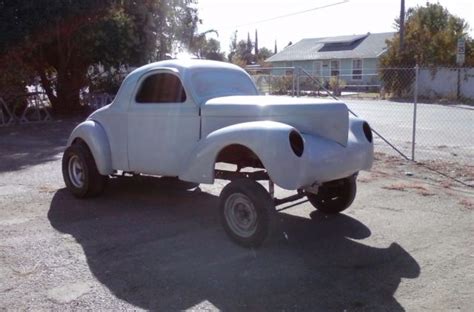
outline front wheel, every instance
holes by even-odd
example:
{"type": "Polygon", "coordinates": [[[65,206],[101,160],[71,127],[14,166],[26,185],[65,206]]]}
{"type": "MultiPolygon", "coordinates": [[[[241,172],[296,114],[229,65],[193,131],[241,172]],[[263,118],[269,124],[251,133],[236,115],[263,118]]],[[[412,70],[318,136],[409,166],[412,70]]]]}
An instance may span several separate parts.
{"type": "Polygon", "coordinates": [[[308,193],[307,197],[309,201],[317,210],[327,214],[336,214],[342,212],[350,206],[355,198],[356,194],[356,175],[350,177],[322,184],[319,188],[317,194],[308,193]]]}
{"type": "Polygon", "coordinates": [[[62,161],[62,171],[64,180],[68,190],[75,196],[79,198],[91,197],[99,194],[103,191],[107,177],[102,175],[99,173],[93,156],[86,144],[82,143],[77,143],[70,146],[65,150],[62,161]]]}
{"type": "Polygon", "coordinates": [[[221,193],[219,206],[221,219],[221,222],[226,232],[233,241],[242,246],[247,247],[257,247],[261,245],[270,234],[273,227],[275,211],[275,206],[273,201],[269,194],[261,184],[249,179],[239,179],[231,182],[225,186],[221,193]]]}

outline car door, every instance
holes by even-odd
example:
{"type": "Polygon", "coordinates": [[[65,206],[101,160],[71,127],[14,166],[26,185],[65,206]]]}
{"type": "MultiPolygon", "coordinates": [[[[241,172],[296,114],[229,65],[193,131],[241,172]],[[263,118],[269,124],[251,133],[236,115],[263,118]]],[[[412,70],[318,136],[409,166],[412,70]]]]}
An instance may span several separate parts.
{"type": "Polygon", "coordinates": [[[168,176],[178,176],[180,171],[199,139],[200,118],[199,113],[199,108],[184,88],[177,71],[169,69],[160,69],[145,74],[140,78],[130,104],[128,114],[128,149],[129,167],[132,172],[154,174],[168,176]]]}

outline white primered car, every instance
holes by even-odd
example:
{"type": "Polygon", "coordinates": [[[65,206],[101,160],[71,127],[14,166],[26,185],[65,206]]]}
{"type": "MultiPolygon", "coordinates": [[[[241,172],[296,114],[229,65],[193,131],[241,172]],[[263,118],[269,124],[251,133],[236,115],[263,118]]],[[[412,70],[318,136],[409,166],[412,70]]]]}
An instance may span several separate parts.
{"type": "Polygon", "coordinates": [[[356,194],[356,179],[358,171],[370,169],[373,159],[372,130],[364,120],[350,117],[346,105],[338,101],[272,96],[260,96],[250,76],[241,68],[227,63],[198,60],[169,60],[150,64],[137,69],[127,76],[113,102],[95,112],[73,130],[63,157],[63,176],[68,189],[77,197],[87,197],[97,195],[103,190],[107,177],[122,172],[172,177],[185,181],[212,184],[216,178],[230,180],[220,195],[221,220],[226,231],[233,240],[244,246],[258,246],[265,240],[271,228],[276,206],[306,196],[314,207],[324,213],[338,213],[350,206],[356,194]],[[274,184],[288,190],[296,190],[296,195],[276,200],[273,189],[274,184]],[[236,170],[217,170],[216,163],[236,164],[236,170]],[[268,190],[256,181],[268,180],[268,190]]]}

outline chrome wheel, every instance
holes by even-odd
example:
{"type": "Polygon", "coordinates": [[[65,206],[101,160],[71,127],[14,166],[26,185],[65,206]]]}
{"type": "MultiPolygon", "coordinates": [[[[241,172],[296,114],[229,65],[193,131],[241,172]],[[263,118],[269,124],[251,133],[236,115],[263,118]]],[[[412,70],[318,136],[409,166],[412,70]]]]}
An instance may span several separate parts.
{"type": "Polygon", "coordinates": [[[234,193],[228,197],[225,203],[224,210],[224,215],[226,219],[228,225],[233,232],[237,235],[241,237],[246,238],[250,237],[256,232],[258,223],[257,212],[254,205],[249,198],[245,195],[241,193],[234,193]]]}
{"type": "Polygon", "coordinates": [[[85,176],[83,164],[81,160],[78,155],[74,155],[70,157],[68,164],[68,170],[69,178],[74,187],[78,188],[82,188],[84,185],[85,176]]]}
{"type": "Polygon", "coordinates": [[[102,176],[98,170],[93,156],[87,145],[83,142],[79,141],[67,147],[63,154],[62,163],[62,172],[64,181],[68,190],[77,198],[85,198],[99,195],[103,190],[108,176],[102,176]]]}

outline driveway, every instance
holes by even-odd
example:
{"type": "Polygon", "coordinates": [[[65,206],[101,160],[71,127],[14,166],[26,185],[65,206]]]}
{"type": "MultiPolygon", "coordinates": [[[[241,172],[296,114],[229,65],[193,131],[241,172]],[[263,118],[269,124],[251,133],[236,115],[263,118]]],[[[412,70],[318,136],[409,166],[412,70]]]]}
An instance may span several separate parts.
{"type": "MultiPolygon", "coordinates": [[[[68,135],[75,122],[61,121],[47,124],[0,129],[0,309],[11,310],[175,310],[280,310],[345,311],[466,310],[473,306],[474,260],[473,234],[474,190],[458,187],[453,182],[395,158],[379,155],[373,171],[359,175],[358,196],[346,213],[331,218],[318,213],[305,201],[295,206],[287,205],[278,215],[278,229],[271,241],[260,249],[244,249],[230,242],[218,223],[216,207],[223,181],[212,186],[202,185],[198,190],[184,183],[171,183],[167,180],[145,177],[111,179],[102,197],[88,200],[77,200],[64,189],[61,174],[61,154],[68,135]]],[[[277,196],[286,195],[285,191],[277,189],[277,196]]]]}

